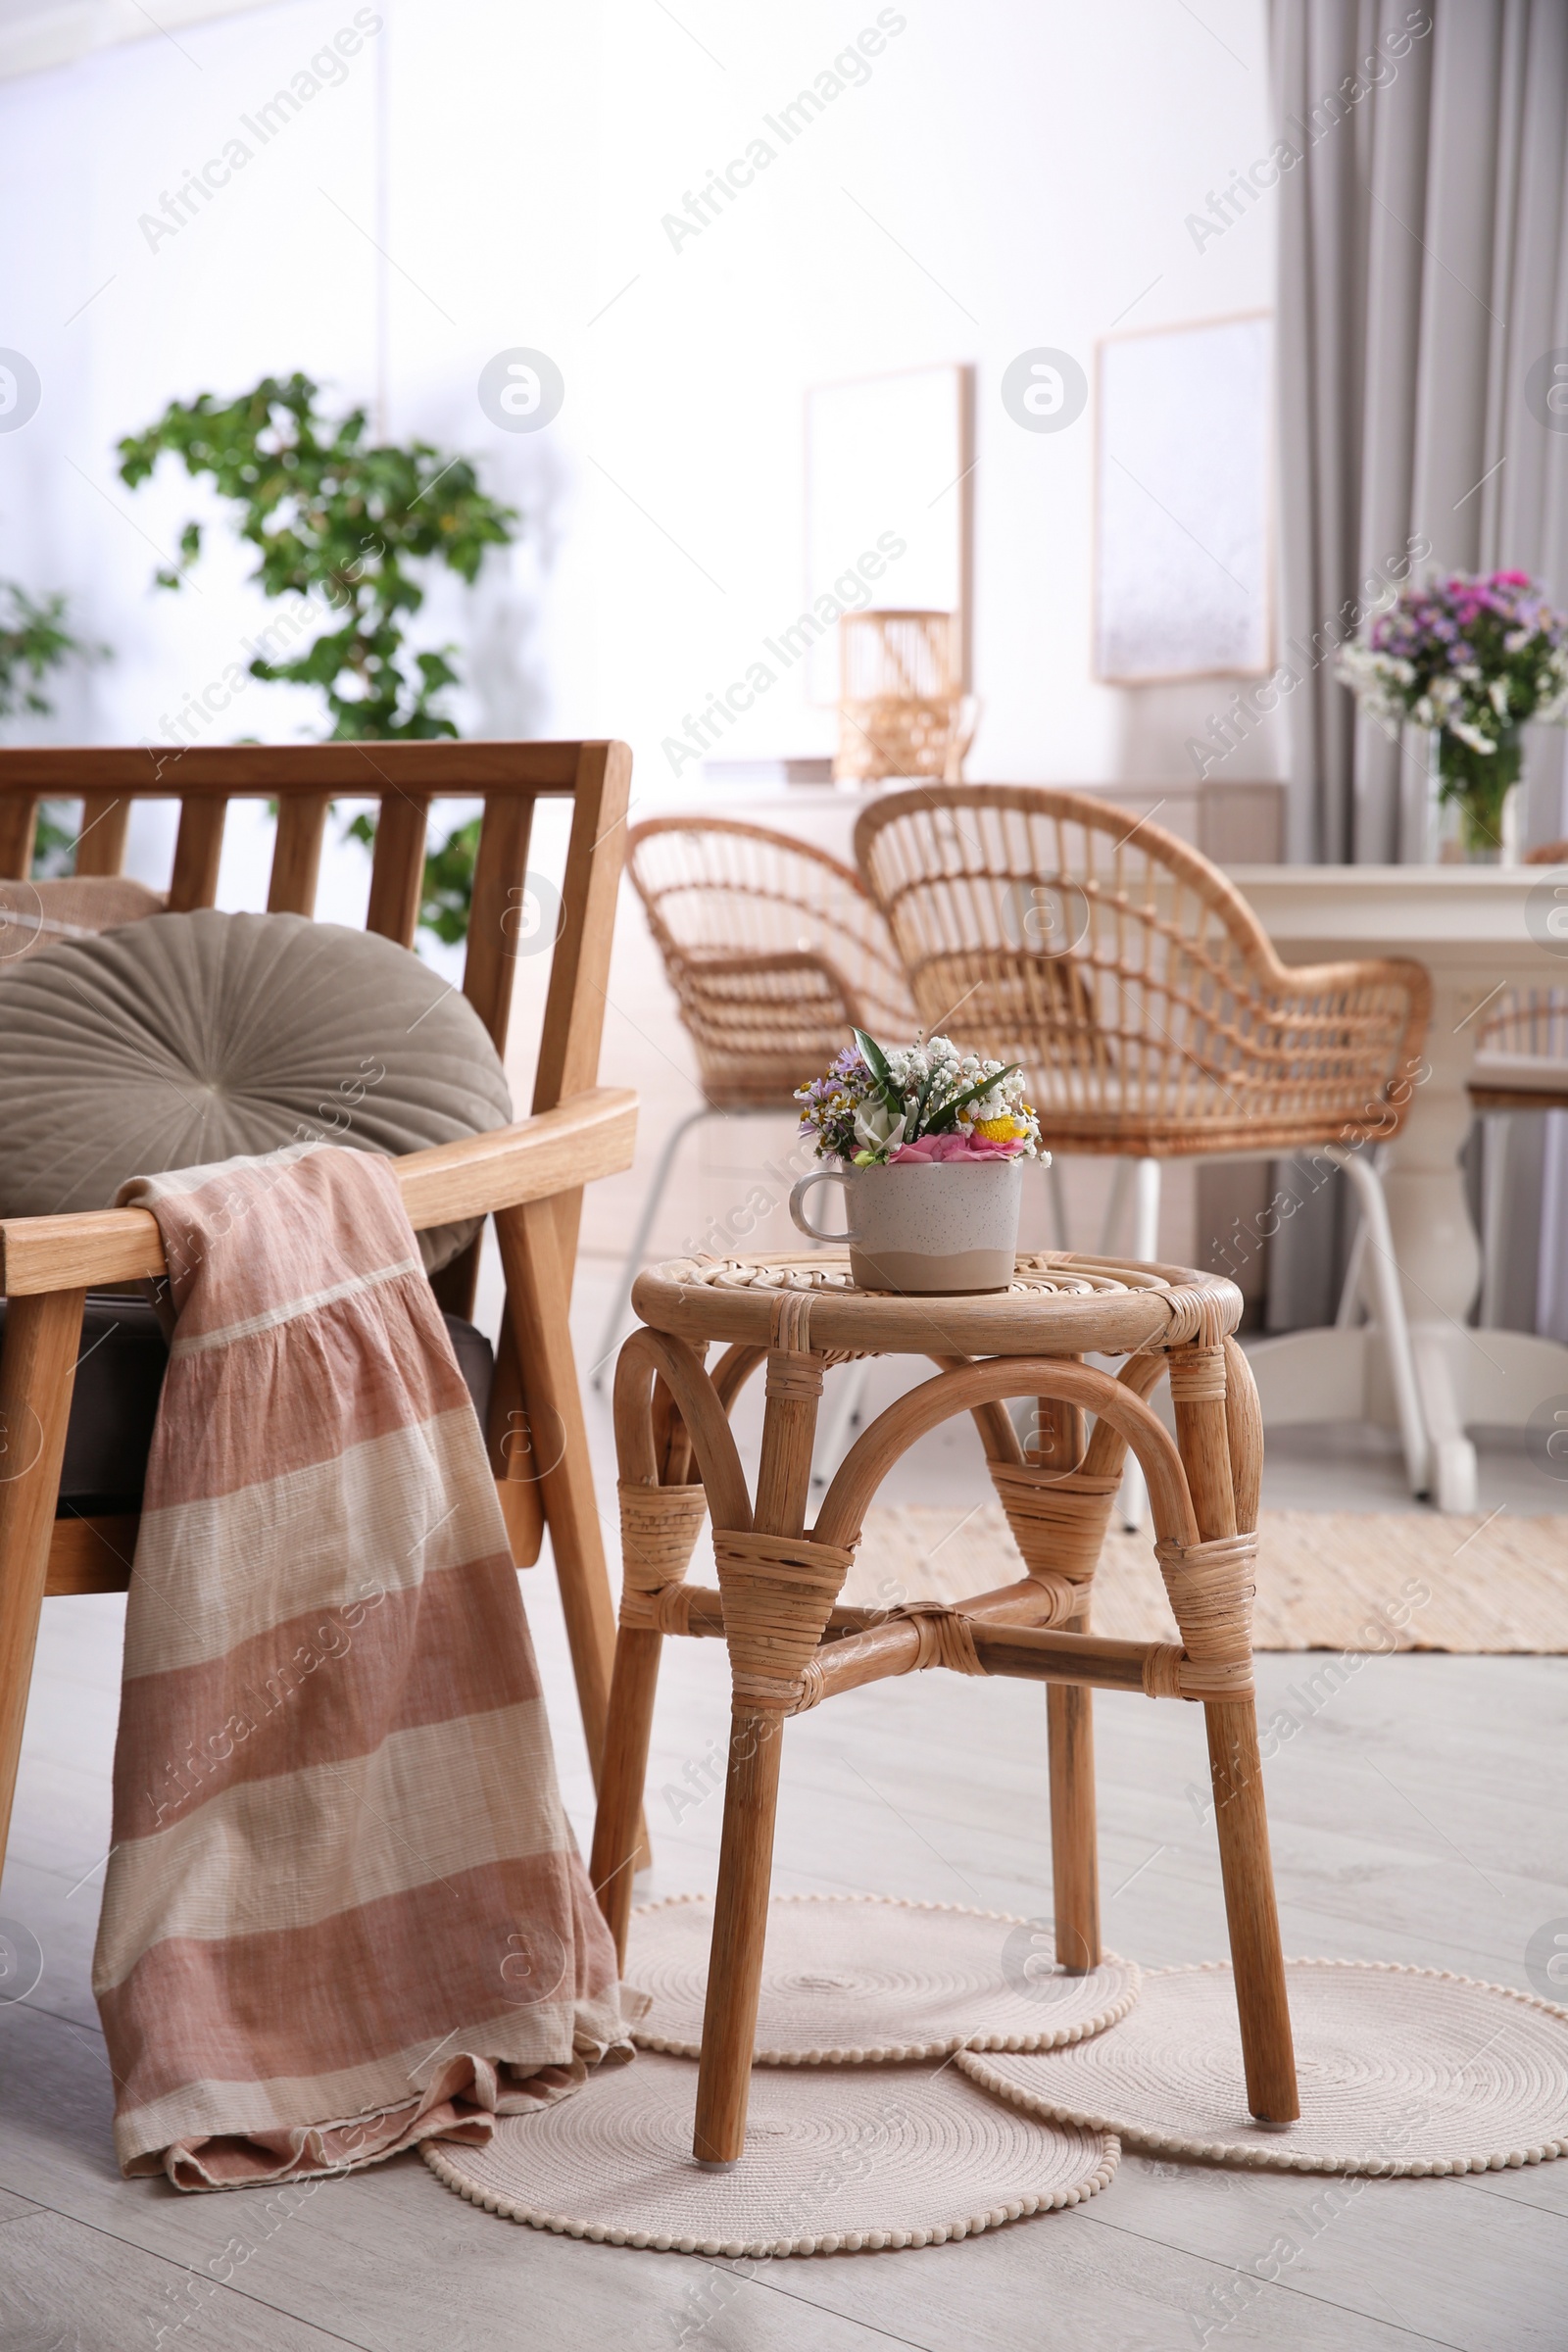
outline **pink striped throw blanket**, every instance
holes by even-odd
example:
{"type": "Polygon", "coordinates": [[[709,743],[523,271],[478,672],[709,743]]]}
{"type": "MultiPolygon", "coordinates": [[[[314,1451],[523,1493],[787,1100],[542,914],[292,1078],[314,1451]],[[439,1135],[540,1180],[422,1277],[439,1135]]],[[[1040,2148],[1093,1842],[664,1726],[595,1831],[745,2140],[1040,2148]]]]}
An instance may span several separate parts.
{"type": "Polygon", "coordinates": [[[560,1800],[536,1667],[486,1450],[388,1160],[362,1152],[308,1146],[130,1182],[120,1199],[150,1207],[163,1233],[177,1318],[153,1444],[128,1605],[114,1821],[93,1980],[117,2088],[116,2152],[127,2175],[165,2170],[181,2188],[223,2187],[360,2166],[429,2136],[487,2139],[495,2118],[574,2090],[601,2057],[627,2057],[613,1953],[560,1800]]]}

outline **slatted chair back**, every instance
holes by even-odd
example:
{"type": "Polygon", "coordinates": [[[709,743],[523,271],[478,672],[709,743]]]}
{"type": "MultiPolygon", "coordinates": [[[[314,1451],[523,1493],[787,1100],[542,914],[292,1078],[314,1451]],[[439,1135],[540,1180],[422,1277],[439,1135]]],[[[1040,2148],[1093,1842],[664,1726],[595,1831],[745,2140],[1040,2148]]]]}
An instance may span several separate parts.
{"type": "Polygon", "coordinates": [[[897,953],[858,876],[839,860],[789,835],[724,818],[675,817],[650,820],[629,829],[627,865],[697,1054],[703,1093],[712,1109],[792,1108],[794,1089],[828,1065],[856,1025],[896,1040],[910,1037],[916,1019],[897,953]]]}
{"type": "Polygon", "coordinates": [[[1248,905],[1215,866],[1161,828],[1084,795],[1028,786],[935,786],[887,795],[863,810],[856,829],[857,859],[899,948],[923,1027],[1026,1067],[1047,1137],[1064,1151],[1163,1158],[1391,1136],[1408,1100],[1431,1003],[1426,971],[1411,961],[1364,961],[1293,969],[1282,964],[1248,905]]]}
{"type": "MultiPolygon", "coordinates": [[[[180,812],[168,890],[159,903],[172,912],[214,906],[228,805],[238,799],[275,801],[278,809],[267,909],[314,916],[328,806],[336,799],[378,804],[366,927],[412,949],[420,911],[427,825],[434,801],[480,801],[483,808],[462,987],[504,1056],[518,955],[533,948],[539,908],[529,901],[527,876],[532,815],[539,800],[570,799],[573,817],[531,1107],[541,1112],[596,1082],[615,896],[623,849],[630,754],[614,743],[442,743],[235,747],[182,751],[111,748],[0,750],[0,884],[29,875],[38,811],[42,803],[81,802],[73,874],[87,883],[121,875],[133,804],[143,800],[178,801],[180,812]]],[[[477,1257],[470,1251],[436,1279],[443,1305],[465,1315],[471,1310],[477,1257]]],[[[4,895],[25,923],[26,901],[13,890],[4,895]]]]}
{"type": "MultiPolygon", "coordinates": [[[[596,1084],[610,955],[624,844],[631,753],[619,742],[439,743],[162,750],[0,749],[0,895],[14,954],[38,933],[38,908],[50,905],[49,929],[95,929],[161,908],[180,912],[214,905],[227,807],[236,798],[277,803],[269,910],[313,916],[327,808],[333,799],[378,804],[366,928],[412,948],[421,903],[427,816],[435,800],[482,803],[462,989],[504,1054],[518,956],[550,952],[530,1117],[397,1160],[404,1200],[416,1229],[493,1213],[507,1290],[485,1434],[517,1565],[535,1560],[548,1522],[590,1758],[596,1775],[604,1743],[613,1620],[567,1314],[584,1182],[631,1165],[636,1098],[596,1084]],[[130,810],[138,800],[178,800],[180,811],[169,889],[161,898],[120,879],[130,810]],[[527,866],[533,810],[545,799],[570,803],[570,828],[554,940],[540,942],[527,866]],[[73,878],[46,886],[27,882],[39,805],[82,803],[73,878]]],[[[45,1595],[127,1589],[137,1521],[56,1512],[85,1293],[162,1271],[162,1251],[141,1209],[0,1220],[0,1290],[7,1301],[0,1360],[0,1423],[43,1433],[28,1475],[0,1481],[0,1860],[15,1779],[40,1599],[45,1595]]],[[[441,1305],[462,1317],[471,1314],[478,1245],[434,1277],[441,1305]]]]}

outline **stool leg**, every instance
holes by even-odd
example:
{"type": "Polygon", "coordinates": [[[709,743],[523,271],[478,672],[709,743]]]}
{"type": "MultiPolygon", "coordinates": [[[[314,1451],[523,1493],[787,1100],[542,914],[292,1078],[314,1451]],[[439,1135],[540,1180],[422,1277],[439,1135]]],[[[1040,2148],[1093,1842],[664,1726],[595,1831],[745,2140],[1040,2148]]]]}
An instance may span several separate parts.
{"type": "Polygon", "coordinates": [[[766,1929],[783,1724],[779,1715],[737,1705],[734,1710],[692,2151],[700,2164],[721,2166],[742,2156],[766,1929]]]}
{"type": "MultiPolygon", "coordinates": [[[[1091,1689],[1078,1685],[1051,1685],[1047,1698],[1054,1937],[1057,1962],[1070,1973],[1086,1974],[1100,1964],[1101,1942],[1091,1689]]],[[[1083,1618],[1073,1619],[1070,1631],[1087,1631],[1083,1618]]]]}
{"type": "MultiPolygon", "coordinates": [[[[728,2165],[742,2156],[765,1938],[782,1740],[781,1714],[738,1698],[732,1708],[732,1729],[692,2150],[700,2165],[728,2165]]],[[[800,1295],[775,1305],[754,1521],[756,1535],[803,1536],[817,1408],[822,1387],[823,1359],[803,1348],[808,1304],[800,1295]]],[[[732,1670],[736,1655],[733,1635],[729,1637],[732,1670]]]]}
{"type": "Polygon", "coordinates": [[[1285,2124],[1298,2118],[1299,2106],[1276,1898],[1271,1866],[1255,1712],[1251,1699],[1205,1703],[1204,1707],[1223,1884],[1250,2111],[1260,2120],[1285,2124]]]}
{"type": "MultiPolygon", "coordinates": [[[[1224,1892],[1250,2111],[1261,2120],[1283,2124],[1298,2119],[1299,2110],[1277,1904],[1271,1864],[1254,1701],[1249,1697],[1205,1702],[1204,1709],[1224,1892]]],[[[1254,1492],[1261,1423],[1246,1363],[1227,1365],[1226,1386],[1246,1380],[1248,1387],[1228,1415],[1225,1397],[1174,1398],[1177,1438],[1200,1537],[1205,1541],[1237,1533],[1236,1485],[1243,1483],[1250,1500],[1254,1492]],[[1245,1476],[1239,1483],[1233,1475],[1232,1441],[1245,1476]]]]}
{"type": "Polygon", "coordinates": [[[618,1967],[624,1972],[634,1875],[642,1845],[641,1813],[663,1637],[654,1630],[622,1627],[617,1636],[591,1859],[591,1880],[603,1914],[615,1941],[618,1967]]]}

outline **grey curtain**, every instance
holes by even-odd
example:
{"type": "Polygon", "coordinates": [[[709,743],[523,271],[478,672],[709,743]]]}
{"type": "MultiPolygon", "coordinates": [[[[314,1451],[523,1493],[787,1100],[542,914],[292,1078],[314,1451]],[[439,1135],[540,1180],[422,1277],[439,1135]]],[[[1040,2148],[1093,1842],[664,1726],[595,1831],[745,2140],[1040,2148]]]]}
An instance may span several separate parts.
{"type": "MultiPolygon", "coordinates": [[[[1568,0],[1268,0],[1276,130],[1281,161],[1278,360],[1285,656],[1302,681],[1289,697],[1290,857],[1328,862],[1402,862],[1426,855],[1426,749],[1408,730],[1401,746],[1356,716],[1352,697],[1333,677],[1335,645],[1356,634],[1369,603],[1414,540],[1431,548],[1415,569],[1523,567],[1568,604],[1568,430],[1557,429],[1543,402],[1553,356],[1568,364],[1568,0]]],[[[1568,1208],[1563,1120],[1516,1119],[1509,1159],[1510,1232],[1516,1236],[1500,1321],[1551,1330],[1568,1316],[1568,1255],[1555,1227],[1568,1208]]],[[[1270,1261],[1268,1325],[1281,1330],[1331,1318],[1348,1239],[1348,1207],[1335,1186],[1281,1231],[1270,1261]]],[[[1528,736],[1528,841],[1568,834],[1563,730],[1536,728],[1528,736]]]]}
{"type": "MultiPolygon", "coordinates": [[[[1307,653],[1352,633],[1368,590],[1416,534],[1430,543],[1436,568],[1527,568],[1568,602],[1568,432],[1548,428],[1526,397],[1531,368],[1558,346],[1568,361],[1568,4],[1555,0],[1269,0],[1276,133],[1300,159],[1280,177],[1279,368],[1283,601],[1287,639],[1307,653]]],[[[1352,697],[1334,680],[1331,651],[1289,698],[1293,857],[1329,861],[1400,862],[1425,854],[1425,777],[1378,728],[1356,723],[1352,697]]],[[[1530,839],[1551,839],[1564,830],[1562,731],[1539,729],[1530,744],[1530,839]]]]}

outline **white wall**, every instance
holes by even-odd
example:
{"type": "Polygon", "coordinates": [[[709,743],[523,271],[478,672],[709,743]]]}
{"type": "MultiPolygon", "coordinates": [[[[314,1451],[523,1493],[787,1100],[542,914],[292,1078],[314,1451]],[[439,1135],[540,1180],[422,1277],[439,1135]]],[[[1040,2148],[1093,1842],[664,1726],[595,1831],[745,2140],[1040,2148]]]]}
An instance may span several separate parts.
{"type": "MultiPolygon", "coordinates": [[[[1092,360],[1104,331],[1266,307],[1272,287],[1272,223],[1262,208],[1198,252],[1184,218],[1267,144],[1262,0],[1207,0],[1201,19],[1173,0],[899,5],[870,72],[787,147],[762,125],[880,17],[871,0],[808,0],[786,13],[685,0],[673,17],[642,0],[563,7],[376,0],[384,30],[265,149],[238,126],[354,18],[353,0],[293,1],[136,43],[0,86],[0,200],[9,222],[1,335],[40,368],[43,405],[23,431],[0,435],[0,575],[71,590],[82,627],[114,645],[115,661],[63,692],[57,739],[141,740],[243,653],[265,611],[220,528],[191,586],[172,597],[148,584],[182,516],[204,503],[173,470],[132,495],[114,476],[114,441],[180,394],[236,391],[264,370],[310,369],[346,401],[376,396],[378,300],[384,300],[388,427],[468,451],[526,514],[527,538],[472,594],[443,586],[426,612],[429,639],[461,638],[472,686],[457,706],[466,732],[619,733],[632,741],[641,795],[669,795],[662,743],[802,608],[803,391],[810,383],[942,360],[972,362],[977,383],[974,673],[986,712],[971,774],[1098,781],[1186,773],[1182,743],[1226,698],[1221,684],[1122,694],[1089,678],[1092,411],[1060,435],[1027,434],[1001,408],[999,379],[1017,351],[1047,343],[1092,360]],[[475,379],[492,353],[519,343],[551,352],[568,387],[560,419],[538,436],[502,433],[478,410],[475,379]],[[151,251],[137,218],[238,132],[256,152],[199,217],[151,251]],[[777,156],[722,217],[674,251],[661,218],[760,134],[777,156]],[[379,160],[385,158],[387,266],[377,260],[379,160]]],[[[828,749],[832,717],[805,704],[798,670],[782,678],[727,739],[740,756],[828,749]]],[[[311,697],[253,685],[213,732],[279,739],[318,731],[311,697]]],[[[260,841],[241,828],[224,873],[224,902],[256,904],[264,887],[260,841]]],[[[1268,748],[1253,744],[1230,767],[1273,773],[1268,748]]],[[[360,887],[352,852],[334,888],[360,887]]]]}

